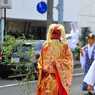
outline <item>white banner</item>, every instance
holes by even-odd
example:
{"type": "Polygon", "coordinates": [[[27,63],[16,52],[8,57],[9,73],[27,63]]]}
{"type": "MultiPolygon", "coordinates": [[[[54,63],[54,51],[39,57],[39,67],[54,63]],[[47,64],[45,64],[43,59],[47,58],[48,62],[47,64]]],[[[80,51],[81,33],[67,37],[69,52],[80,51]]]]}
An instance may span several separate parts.
{"type": "Polygon", "coordinates": [[[76,44],[77,44],[79,40],[78,37],[78,32],[79,32],[76,26],[76,24],[77,23],[73,22],[69,24],[71,24],[71,34],[70,32],[71,36],[71,39],[68,39],[67,42],[69,44],[70,48],[74,50],[77,46],[76,44]]]}
{"type": "Polygon", "coordinates": [[[0,8],[5,8],[10,9],[12,6],[12,0],[0,0],[0,8]]]}

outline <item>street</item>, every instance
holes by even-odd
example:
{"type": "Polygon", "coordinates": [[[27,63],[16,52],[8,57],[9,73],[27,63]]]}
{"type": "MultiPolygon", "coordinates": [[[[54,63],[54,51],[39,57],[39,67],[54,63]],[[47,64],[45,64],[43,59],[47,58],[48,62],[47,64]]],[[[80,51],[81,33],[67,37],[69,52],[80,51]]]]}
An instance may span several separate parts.
{"type": "MultiPolygon", "coordinates": [[[[43,73],[45,70],[46,76],[50,75],[47,73],[54,73],[53,67],[51,66],[55,66],[58,65],[58,73],[61,79],[62,84],[63,83],[65,82],[66,87],[70,86],[71,81],[67,83],[64,79],[68,80],[72,77],[69,75],[73,73],[73,78],[70,91],[70,95],[88,95],[88,91],[82,91],[82,87],[84,71],[81,69],[81,65],[85,66],[85,71],[89,69],[92,63],[95,59],[95,4],[95,0],[0,0],[0,95],[36,95],[36,90],[35,92],[37,81],[37,75],[41,76],[40,75],[37,70],[42,69],[43,73]],[[28,82],[21,81],[25,78],[26,74],[28,75],[26,79],[28,82]],[[74,62],[74,73],[72,72],[73,70],[73,60],[74,62]],[[65,76],[63,75],[65,70],[66,71],[65,76]],[[35,73],[34,77],[31,76],[35,73]],[[34,64],[38,62],[40,64],[34,64]],[[15,75],[18,73],[19,71],[19,75],[15,75]],[[69,71],[69,67],[71,68],[69,71]],[[13,69],[14,71],[11,70],[13,69]],[[32,80],[35,79],[34,81],[32,80]]],[[[92,86],[95,82],[92,77],[88,76],[87,80],[92,79],[90,82],[94,82],[92,86]]],[[[94,72],[89,74],[93,74],[92,76],[94,77],[94,72]]],[[[47,78],[46,83],[47,81],[50,83],[47,78]]],[[[54,83],[57,81],[53,81],[54,83]]],[[[90,69],[93,71],[95,70],[90,69]]],[[[55,77],[55,74],[51,74],[54,75],[55,77]]]]}
{"type": "MultiPolygon", "coordinates": [[[[15,78],[19,81],[17,82],[14,78],[10,78],[3,80],[4,79],[0,79],[0,95],[22,95],[20,94],[25,95],[26,95],[25,92],[27,91],[23,91],[27,88],[25,85],[26,84],[19,85],[18,83],[22,82],[21,81],[21,77],[17,77],[19,78],[15,78]]],[[[88,95],[87,92],[85,92],[81,91],[83,76],[83,70],[82,72],[81,68],[75,68],[74,71],[73,79],[71,87],[70,95],[88,95]]],[[[36,81],[32,82],[31,83],[31,94],[28,95],[35,95],[36,94],[35,90],[36,86],[36,81]]]]}

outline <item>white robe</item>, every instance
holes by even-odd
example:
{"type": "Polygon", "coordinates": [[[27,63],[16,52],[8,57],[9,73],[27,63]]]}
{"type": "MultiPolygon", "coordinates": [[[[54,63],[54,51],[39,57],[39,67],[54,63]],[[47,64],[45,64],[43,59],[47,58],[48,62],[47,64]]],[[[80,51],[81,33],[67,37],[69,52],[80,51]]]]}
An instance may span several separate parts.
{"type": "Polygon", "coordinates": [[[94,85],[95,81],[95,59],[91,66],[83,81],[92,86],[94,85]]]}
{"type": "MultiPolygon", "coordinates": [[[[85,69],[86,59],[86,54],[84,50],[83,51],[83,57],[80,53],[80,61],[82,69],[85,69]]],[[[88,45],[88,55],[90,60],[91,58],[92,52],[95,44],[93,44],[91,48],[88,43],[87,47],[88,45]]],[[[94,56],[94,61],[95,59],[95,54],[94,56]]],[[[95,53],[95,50],[94,51],[95,53]]]]}

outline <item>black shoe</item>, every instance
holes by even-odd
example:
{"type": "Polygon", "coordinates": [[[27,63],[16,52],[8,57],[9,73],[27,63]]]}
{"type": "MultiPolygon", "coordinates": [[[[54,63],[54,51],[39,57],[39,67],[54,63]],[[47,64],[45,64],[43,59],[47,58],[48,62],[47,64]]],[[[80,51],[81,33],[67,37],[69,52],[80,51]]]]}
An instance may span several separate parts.
{"type": "Polygon", "coordinates": [[[89,92],[88,93],[89,95],[93,95],[93,93],[89,92]]]}

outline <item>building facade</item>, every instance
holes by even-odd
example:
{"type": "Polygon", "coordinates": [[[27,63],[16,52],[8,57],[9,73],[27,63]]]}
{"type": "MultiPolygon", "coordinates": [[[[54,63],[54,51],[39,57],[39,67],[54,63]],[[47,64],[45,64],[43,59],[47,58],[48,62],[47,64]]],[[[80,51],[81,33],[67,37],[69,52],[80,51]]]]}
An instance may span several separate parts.
{"type": "MultiPolygon", "coordinates": [[[[87,32],[82,30],[87,30],[88,27],[88,30],[90,30],[92,33],[95,33],[95,0],[78,0],[78,20],[77,20],[78,28],[79,28],[79,30],[81,33],[80,34],[83,34],[84,32],[87,32]]],[[[88,33],[89,31],[87,31],[88,33]]]]}
{"type": "MultiPolygon", "coordinates": [[[[40,39],[46,39],[47,19],[47,12],[46,12],[43,14],[39,13],[37,10],[37,4],[42,1],[36,0],[12,0],[12,8],[6,10],[7,28],[7,33],[12,35],[17,36],[17,34],[21,35],[22,33],[25,34],[29,39],[29,35],[34,35],[35,39],[39,40],[40,39]]],[[[94,9],[95,11],[94,4],[95,6],[94,0],[62,0],[64,1],[63,8],[64,8],[63,15],[63,19],[64,25],[66,32],[66,33],[70,33],[70,23],[74,21],[77,25],[81,35],[83,29],[88,28],[94,33],[95,32],[94,23],[95,14],[94,9]]],[[[4,19],[4,10],[2,9],[0,9],[0,17],[1,17],[0,21],[1,25],[0,32],[0,36],[1,42],[3,41],[4,19]]],[[[57,8],[56,8],[58,4],[58,0],[54,0],[53,11],[53,21],[54,23],[58,23],[58,12],[57,8]]],[[[47,3],[47,0],[44,0],[45,3],[47,3]]]]}

